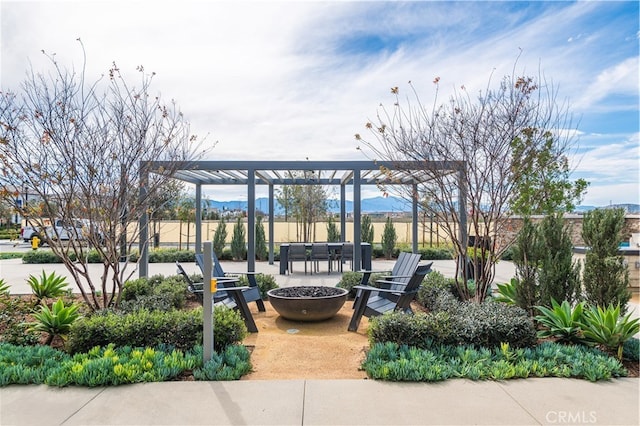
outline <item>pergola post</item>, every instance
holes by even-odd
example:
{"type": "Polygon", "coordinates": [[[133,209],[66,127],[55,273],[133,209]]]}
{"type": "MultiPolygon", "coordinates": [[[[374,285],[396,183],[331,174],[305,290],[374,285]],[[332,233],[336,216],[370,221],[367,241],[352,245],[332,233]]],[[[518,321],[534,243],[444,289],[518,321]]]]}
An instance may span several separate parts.
{"type": "MultiPolygon", "coordinates": [[[[353,192],[354,196],[353,207],[354,244],[353,263],[353,270],[358,270],[362,269],[362,264],[361,255],[362,251],[361,246],[362,241],[361,240],[361,173],[360,169],[354,169],[353,182],[353,192]]],[[[373,247],[372,252],[373,254],[373,247]]]]}
{"type": "Polygon", "coordinates": [[[269,202],[268,206],[269,212],[268,232],[269,246],[269,264],[272,265],[274,264],[274,252],[275,248],[274,243],[274,190],[274,185],[269,183],[269,202]]]}
{"type": "Polygon", "coordinates": [[[341,183],[340,188],[340,225],[341,241],[346,241],[346,185],[341,183]]]}
{"type": "Polygon", "coordinates": [[[201,184],[197,183],[195,189],[195,216],[195,225],[196,229],[195,236],[195,253],[198,254],[202,253],[202,207],[201,209],[202,201],[202,191],[201,184]]]}
{"type": "Polygon", "coordinates": [[[255,271],[255,213],[256,209],[255,194],[255,169],[248,169],[247,173],[248,201],[247,208],[248,212],[247,213],[248,219],[247,223],[248,248],[247,252],[248,270],[250,273],[255,271]]]}

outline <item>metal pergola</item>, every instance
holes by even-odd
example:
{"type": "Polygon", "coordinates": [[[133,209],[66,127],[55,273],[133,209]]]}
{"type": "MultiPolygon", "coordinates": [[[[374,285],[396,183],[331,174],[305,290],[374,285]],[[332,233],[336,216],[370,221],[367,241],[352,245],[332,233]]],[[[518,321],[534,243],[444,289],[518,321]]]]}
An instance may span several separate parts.
{"type": "MultiPolygon", "coordinates": [[[[268,217],[269,264],[274,263],[274,187],[284,185],[320,185],[340,187],[340,226],[342,239],[346,234],[346,187],[353,186],[353,205],[354,265],[361,265],[361,185],[411,185],[416,189],[418,184],[426,180],[424,170],[440,171],[444,173],[456,173],[458,178],[459,198],[458,204],[460,221],[459,232],[460,240],[466,245],[467,238],[466,211],[465,163],[461,161],[411,161],[397,162],[375,161],[197,161],[189,162],[147,161],[141,163],[140,196],[143,200],[146,195],[146,185],[150,173],[164,174],[171,173],[172,177],[195,185],[196,223],[196,253],[202,253],[201,217],[203,185],[243,185],[247,187],[247,216],[248,220],[247,241],[248,271],[255,272],[255,233],[256,185],[268,185],[268,217]]],[[[144,213],[140,219],[140,253],[139,276],[148,277],[148,247],[149,243],[148,214],[144,213]]],[[[418,251],[418,199],[412,201],[412,249],[414,253],[418,251]]]]}

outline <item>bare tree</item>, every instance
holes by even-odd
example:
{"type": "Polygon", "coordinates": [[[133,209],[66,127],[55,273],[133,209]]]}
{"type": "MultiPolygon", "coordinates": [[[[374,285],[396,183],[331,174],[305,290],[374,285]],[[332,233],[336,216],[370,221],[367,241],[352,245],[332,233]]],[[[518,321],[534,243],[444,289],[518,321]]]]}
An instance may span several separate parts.
{"type": "Polygon", "coordinates": [[[3,198],[10,197],[14,188],[28,188],[42,203],[28,204],[19,209],[20,214],[42,229],[57,219],[69,224],[82,220],[84,228],[81,234],[74,226],[67,229],[72,235],[64,241],[55,227],[41,234],[54,253],[60,256],[73,277],[85,301],[93,309],[117,305],[124,282],[134,271],[127,260],[139,232],[137,220],[149,207],[150,200],[166,185],[172,174],[170,170],[149,181],[145,196],[139,196],[140,161],[161,159],[183,161],[194,160],[195,136],[190,135],[188,124],[174,102],[164,103],[160,96],[149,93],[155,73],[147,74],[141,65],[137,69],[140,79],[137,87],[129,85],[114,62],[106,75],[89,84],[84,67],[80,73],[61,66],[52,55],[47,55],[53,68],[46,75],[30,70],[18,93],[6,92],[0,94],[0,157],[3,167],[0,183],[3,198]],[[97,250],[102,260],[102,276],[98,283],[89,275],[88,256],[90,248],[97,250]]]}
{"type": "Polygon", "coordinates": [[[277,200],[285,207],[285,211],[296,219],[297,239],[305,242],[314,240],[316,231],[316,222],[321,218],[325,217],[327,213],[328,207],[327,199],[328,199],[327,191],[323,186],[318,184],[318,175],[312,171],[300,171],[298,172],[290,171],[289,174],[291,178],[303,183],[292,185],[284,185],[277,193],[277,200]]]}
{"type": "Polygon", "coordinates": [[[554,210],[572,204],[568,202],[584,192],[586,182],[574,185],[568,181],[568,163],[565,157],[575,142],[567,106],[558,102],[555,88],[543,80],[514,75],[503,77],[497,88],[492,89],[490,80],[485,91],[473,99],[463,87],[455,91],[447,103],[439,105],[437,93],[439,78],[435,78],[436,92],[432,108],[425,107],[410,81],[411,95],[402,100],[397,87],[390,89],[396,100],[390,110],[382,106],[374,120],[366,125],[374,137],[370,141],[356,135],[377,159],[393,162],[410,160],[424,162],[425,168],[413,173],[420,183],[417,189],[401,190],[401,196],[431,200],[424,207],[440,224],[452,242],[458,258],[456,280],[459,293],[467,299],[484,300],[495,275],[495,264],[511,242],[504,239],[503,227],[518,201],[531,207],[531,211],[543,209],[554,210]],[[460,199],[465,200],[469,235],[474,236],[468,248],[458,232],[461,221],[458,205],[460,199]],[[447,171],[428,167],[430,161],[455,161],[466,165],[463,169],[447,171]],[[540,207],[522,202],[522,194],[539,193],[540,207]],[[467,284],[472,277],[475,281],[475,290],[467,284]],[[547,193],[553,194],[547,200],[543,195],[547,193]]]}

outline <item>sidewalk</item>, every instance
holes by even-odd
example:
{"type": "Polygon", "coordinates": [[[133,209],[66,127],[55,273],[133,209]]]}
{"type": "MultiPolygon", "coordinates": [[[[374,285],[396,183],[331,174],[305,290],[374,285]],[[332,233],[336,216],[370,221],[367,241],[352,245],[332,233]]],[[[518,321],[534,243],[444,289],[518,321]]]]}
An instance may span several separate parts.
{"type": "Polygon", "coordinates": [[[531,379],[500,382],[458,380],[435,383],[394,383],[369,380],[318,380],[150,383],[104,388],[52,388],[45,386],[11,386],[0,389],[0,425],[318,425],[456,425],[473,424],[496,425],[583,424],[616,425],[638,425],[638,379],[618,379],[607,382],[595,383],[573,379],[531,379]]]}

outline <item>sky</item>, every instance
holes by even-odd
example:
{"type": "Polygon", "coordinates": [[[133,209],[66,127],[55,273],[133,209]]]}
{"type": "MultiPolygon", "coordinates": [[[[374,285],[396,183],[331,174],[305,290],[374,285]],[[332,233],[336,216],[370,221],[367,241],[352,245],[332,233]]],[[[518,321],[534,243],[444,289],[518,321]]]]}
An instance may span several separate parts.
{"type": "MultiPolygon", "coordinates": [[[[97,79],[115,61],[122,71],[134,77],[137,65],[156,73],[152,87],[166,100],[174,99],[207,149],[207,160],[367,160],[354,136],[357,132],[366,136],[365,123],[374,118],[381,105],[390,106],[395,102],[390,88],[398,86],[401,94],[410,94],[409,80],[427,106],[436,98],[434,79],[439,77],[438,102],[445,102],[454,89],[465,86],[467,93],[479,93],[516,69],[519,74],[540,75],[557,88],[559,103],[566,103],[572,115],[577,144],[571,152],[572,178],[584,178],[591,183],[582,204],[598,206],[621,203],[640,203],[639,54],[639,2],[584,1],[576,2],[477,2],[252,1],[161,0],[0,1],[0,88],[16,91],[29,68],[44,72],[50,68],[41,52],[55,53],[59,63],[79,70],[84,62],[79,37],[86,52],[88,77],[97,79]]],[[[246,199],[246,191],[233,187],[218,187],[203,190],[209,198],[219,200],[246,199]]],[[[382,195],[372,188],[363,190],[363,197],[382,195]]]]}

